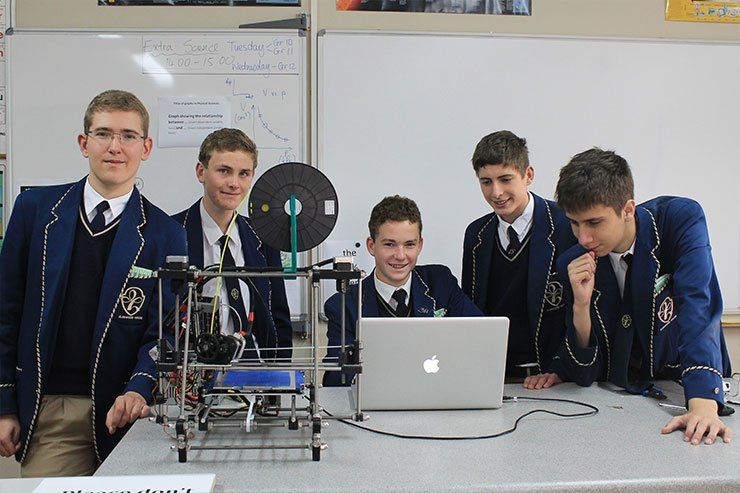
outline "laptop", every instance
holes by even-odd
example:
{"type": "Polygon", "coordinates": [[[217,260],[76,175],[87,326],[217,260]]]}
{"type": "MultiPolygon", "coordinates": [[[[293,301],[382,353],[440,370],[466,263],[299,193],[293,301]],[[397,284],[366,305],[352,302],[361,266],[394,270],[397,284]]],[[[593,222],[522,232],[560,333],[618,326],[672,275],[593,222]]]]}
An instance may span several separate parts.
{"type": "MultiPolygon", "coordinates": [[[[462,317],[412,318],[362,318],[362,350],[361,355],[363,371],[360,377],[361,410],[479,409],[500,408],[502,403],[509,321],[507,317],[462,317]]],[[[354,408],[357,388],[355,383],[352,396],[354,408]]]]}

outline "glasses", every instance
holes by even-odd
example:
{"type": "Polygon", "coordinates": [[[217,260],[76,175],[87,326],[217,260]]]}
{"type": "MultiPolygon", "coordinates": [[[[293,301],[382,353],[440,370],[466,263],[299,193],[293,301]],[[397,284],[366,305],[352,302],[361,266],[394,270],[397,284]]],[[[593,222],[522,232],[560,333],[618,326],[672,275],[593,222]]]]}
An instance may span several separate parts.
{"type": "Polygon", "coordinates": [[[135,132],[131,131],[115,132],[109,130],[99,129],[97,130],[87,132],[86,134],[103,145],[108,145],[112,142],[113,138],[117,136],[121,144],[125,146],[130,146],[142,141],[145,137],[135,132]]]}

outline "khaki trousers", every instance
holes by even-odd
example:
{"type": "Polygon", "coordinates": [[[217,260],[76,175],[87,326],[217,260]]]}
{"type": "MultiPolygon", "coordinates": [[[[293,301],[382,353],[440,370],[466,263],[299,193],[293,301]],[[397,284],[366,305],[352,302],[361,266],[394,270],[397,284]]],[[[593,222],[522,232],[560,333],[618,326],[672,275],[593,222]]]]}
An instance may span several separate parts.
{"type": "Polygon", "coordinates": [[[94,473],[97,463],[94,447],[92,424],[92,399],[87,396],[49,395],[42,398],[37,422],[25,460],[21,465],[21,477],[32,477],[88,476],[94,473]]]}

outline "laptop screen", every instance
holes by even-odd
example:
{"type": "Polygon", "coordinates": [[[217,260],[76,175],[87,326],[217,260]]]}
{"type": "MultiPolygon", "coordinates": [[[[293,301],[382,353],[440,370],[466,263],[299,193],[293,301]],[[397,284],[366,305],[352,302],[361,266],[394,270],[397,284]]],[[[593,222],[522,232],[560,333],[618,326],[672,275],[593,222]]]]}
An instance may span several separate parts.
{"type": "Polygon", "coordinates": [[[500,407],[502,402],[509,320],[504,317],[444,317],[440,318],[362,318],[362,360],[363,372],[359,377],[362,409],[390,410],[413,409],[475,409],[500,407]]]}

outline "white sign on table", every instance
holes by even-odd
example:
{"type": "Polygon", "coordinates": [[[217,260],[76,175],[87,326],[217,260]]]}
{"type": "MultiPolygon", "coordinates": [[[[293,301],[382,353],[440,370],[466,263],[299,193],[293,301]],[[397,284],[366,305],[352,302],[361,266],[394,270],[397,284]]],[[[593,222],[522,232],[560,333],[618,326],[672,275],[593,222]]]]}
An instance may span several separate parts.
{"type": "Polygon", "coordinates": [[[43,479],[33,493],[76,493],[80,492],[89,493],[186,493],[211,493],[215,482],[215,474],[196,474],[192,475],[160,475],[144,476],[72,477],[43,479]]]}

